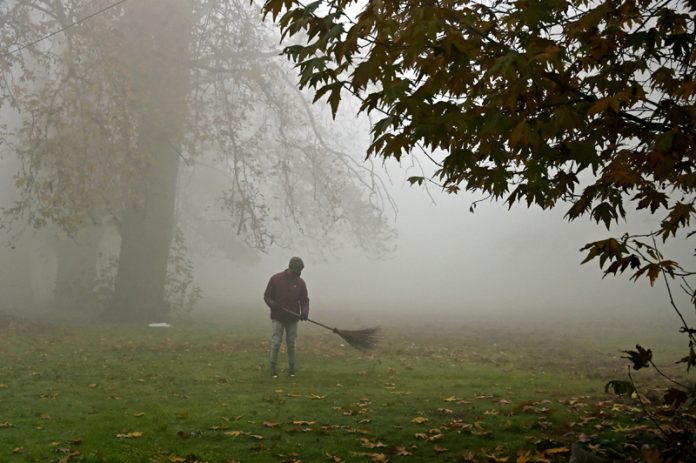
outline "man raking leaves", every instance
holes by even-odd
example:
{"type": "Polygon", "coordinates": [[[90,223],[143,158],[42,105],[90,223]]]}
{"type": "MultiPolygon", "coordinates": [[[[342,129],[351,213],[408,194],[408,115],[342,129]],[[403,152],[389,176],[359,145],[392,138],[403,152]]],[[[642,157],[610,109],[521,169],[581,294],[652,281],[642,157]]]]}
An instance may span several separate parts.
{"type": "Polygon", "coordinates": [[[277,359],[284,332],[285,332],[290,376],[294,378],[296,369],[296,350],[297,326],[299,320],[308,321],[331,331],[339,335],[351,346],[364,351],[373,347],[378,339],[379,328],[372,328],[361,330],[341,330],[333,328],[308,318],[309,310],[309,300],[306,284],[300,275],[304,267],[302,259],[298,257],[292,257],[286,270],[272,276],[264,294],[264,300],[271,310],[272,328],[270,363],[272,377],[277,378],[277,359]]]}

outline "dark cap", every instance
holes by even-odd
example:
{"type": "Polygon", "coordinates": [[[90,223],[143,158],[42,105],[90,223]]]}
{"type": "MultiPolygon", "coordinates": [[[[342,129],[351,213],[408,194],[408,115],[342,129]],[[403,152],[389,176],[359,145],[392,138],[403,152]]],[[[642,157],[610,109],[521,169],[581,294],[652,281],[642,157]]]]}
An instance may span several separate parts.
{"type": "Polygon", "coordinates": [[[304,264],[301,258],[299,257],[292,257],[290,260],[289,264],[289,268],[294,269],[302,269],[304,268],[304,264]]]}

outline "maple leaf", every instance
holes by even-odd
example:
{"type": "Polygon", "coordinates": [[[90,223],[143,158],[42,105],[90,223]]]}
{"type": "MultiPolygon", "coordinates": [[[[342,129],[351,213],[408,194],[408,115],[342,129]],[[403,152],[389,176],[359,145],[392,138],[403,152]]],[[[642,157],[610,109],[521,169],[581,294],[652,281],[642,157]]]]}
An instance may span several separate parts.
{"type": "Polygon", "coordinates": [[[644,349],[641,345],[636,345],[636,351],[621,351],[629,355],[627,356],[621,357],[630,360],[633,364],[633,369],[636,370],[646,367],[651,363],[652,357],[652,353],[651,349],[644,349]]]}
{"type": "Polygon", "coordinates": [[[696,366],[696,354],[694,351],[693,347],[690,347],[688,355],[682,358],[678,361],[675,363],[686,363],[687,365],[687,373],[689,370],[692,366],[696,366]]]}

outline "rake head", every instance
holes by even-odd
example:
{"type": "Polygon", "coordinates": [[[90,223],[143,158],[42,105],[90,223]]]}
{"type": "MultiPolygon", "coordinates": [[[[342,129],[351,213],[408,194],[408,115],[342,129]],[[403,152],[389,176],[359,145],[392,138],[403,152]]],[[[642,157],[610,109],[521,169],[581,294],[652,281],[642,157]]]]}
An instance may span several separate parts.
{"type": "Polygon", "coordinates": [[[380,328],[377,327],[358,330],[342,330],[334,329],[334,332],[343,338],[348,344],[357,349],[363,351],[367,351],[373,348],[379,340],[379,334],[380,328]]]}

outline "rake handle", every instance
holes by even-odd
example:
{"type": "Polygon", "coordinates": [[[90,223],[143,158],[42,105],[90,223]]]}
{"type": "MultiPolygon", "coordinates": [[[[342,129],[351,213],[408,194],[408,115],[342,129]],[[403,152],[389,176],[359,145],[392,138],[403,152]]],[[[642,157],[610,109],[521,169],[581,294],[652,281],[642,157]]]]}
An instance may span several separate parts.
{"type": "MultiPolygon", "coordinates": [[[[328,326],[321,323],[308,318],[307,318],[306,322],[307,321],[319,326],[320,326],[331,331],[335,333],[338,333],[338,329],[334,327],[334,328],[328,326]]],[[[299,314],[298,314],[287,309],[283,307],[279,307],[282,308],[280,309],[288,313],[297,316],[299,319],[299,314]]]]}

